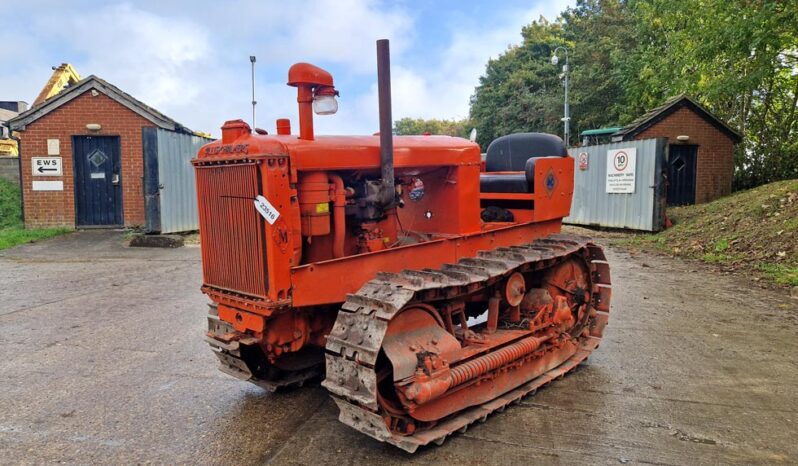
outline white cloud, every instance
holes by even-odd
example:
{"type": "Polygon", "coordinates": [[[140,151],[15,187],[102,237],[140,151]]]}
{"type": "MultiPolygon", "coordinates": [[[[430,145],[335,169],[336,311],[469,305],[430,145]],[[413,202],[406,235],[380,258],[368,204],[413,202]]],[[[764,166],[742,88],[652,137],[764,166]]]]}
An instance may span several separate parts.
{"type": "Polygon", "coordinates": [[[238,45],[250,47],[260,60],[269,62],[322,61],[343,65],[358,72],[371,72],[374,60],[374,41],[379,38],[391,38],[394,51],[400,53],[408,46],[412,35],[413,18],[402,8],[387,6],[375,0],[318,0],[288,1],[239,0],[226,2],[216,2],[209,5],[204,25],[212,21],[214,33],[225,36],[238,45]]]}
{"type": "MultiPolygon", "coordinates": [[[[510,46],[521,42],[521,28],[542,16],[552,21],[563,11],[574,3],[570,0],[559,0],[546,3],[527,10],[512,10],[504,12],[500,19],[492,24],[483,24],[480,17],[471,19],[459,17],[449,26],[449,43],[434,61],[437,65],[433,67],[415,68],[403,63],[403,59],[395,60],[392,69],[392,103],[394,120],[405,117],[420,118],[460,119],[468,116],[470,98],[489,59],[497,57],[510,46]]],[[[359,132],[369,133],[377,130],[377,88],[375,83],[354,102],[351,109],[342,104],[339,118],[345,118],[346,124],[325,121],[318,127],[334,132],[345,132],[348,127],[365,128],[359,132]]]]}
{"type": "Polygon", "coordinates": [[[394,117],[459,118],[467,116],[469,98],[488,59],[504,51],[509,44],[520,42],[521,27],[542,14],[552,18],[572,2],[560,0],[525,11],[508,11],[496,21],[442,14],[452,22],[442,25],[444,44],[417,44],[418,19],[407,3],[392,6],[373,0],[312,0],[288,2],[249,0],[198,4],[189,0],[145,0],[134,3],[88,5],[94,0],[84,0],[81,6],[57,2],[29,2],[18,8],[16,20],[0,32],[0,43],[14,44],[3,53],[14,63],[15,72],[0,74],[0,99],[32,101],[49,76],[50,67],[64,61],[73,63],[80,73],[98,75],[191,128],[216,133],[225,119],[251,117],[248,54],[258,55],[258,125],[270,129],[277,117],[290,117],[296,126],[295,90],[285,86],[286,69],[295,61],[309,61],[332,68],[342,95],[339,115],[316,118],[317,133],[370,133],[377,130],[376,83],[376,63],[374,41],[379,38],[391,38],[394,117]],[[427,60],[417,60],[421,53],[427,60]]]}
{"type": "Polygon", "coordinates": [[[521,28],[542,16],[552,21],[562,11],[574,2],[567,0],[559,0],[554,2],[548,2],[527,10],[515,11],[506,11],[501,20],[494,27],[488,26],[480,29],[478,24],[458,24],[451,27],[451,39],[440,60],[440,66],[426,70],[400,70],[393,88],[397,101],[396,118],[407,117],[458,119],[467,117],[469,112],[469,100],[489,59],[497,57],[510,46],[521,42],[521,28]]]}
{"type": "Polygon", "coordinates": [[[177,18],[165,18],[133,7],[127,4],[108,6],[95,11],[60,19],[51,17],[41,21],[39,26],[50,30],[63,41],[67,41],[73,52],[88,57],[81,63],[79,71],[97,74],[155,107],[170,105],[182,105],[194,101],[198,98],[201,85],[197,79],[201,65],[211,63],[213,57],[207,33],[195,23],[189,20],[177,18]]]}
{"type": "Polygon", "coordinates": [[[392,40],[392,52],[400,56],[409,44],[412,22],[410,16],[402,10],[394,9],[383,11],[374,1],[344,0],[318,0],[301,9],[303,13],[296,23],[291,25],[291,31],[284,40],[285,50],[290,50],[293,55],[287,59],[295,60],[299,57],[306,57],[311,60],[320,60],[352,66],[358,72],[372,72],[376,62],[376,54],[374,45],[375,39],[386,38],[392,40]]]}

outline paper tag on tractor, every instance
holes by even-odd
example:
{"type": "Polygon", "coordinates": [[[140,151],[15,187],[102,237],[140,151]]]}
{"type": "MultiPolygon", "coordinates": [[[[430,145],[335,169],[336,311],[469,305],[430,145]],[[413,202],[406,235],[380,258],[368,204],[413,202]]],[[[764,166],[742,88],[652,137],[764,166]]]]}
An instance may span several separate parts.
{"type": "Polygon", "coordinates": [[[269,224],[273,224],[279,218],[280,214],[278,210],[264,197],[262,195],[258,195],[255,199],[254,202],[256,210],[264,217],[269,224]]]}

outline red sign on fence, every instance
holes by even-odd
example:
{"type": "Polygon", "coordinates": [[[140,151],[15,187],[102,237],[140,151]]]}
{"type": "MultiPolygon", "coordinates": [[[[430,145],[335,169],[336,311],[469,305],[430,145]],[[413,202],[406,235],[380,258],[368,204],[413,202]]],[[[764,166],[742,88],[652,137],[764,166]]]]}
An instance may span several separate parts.
{"type": "Polygon", "coordinates": [[[588,169],[588,165],[589,155],[587,152],[581,152],[578,157],[579,163],[579,169],[582,170],[586,170],[588,169]]]}

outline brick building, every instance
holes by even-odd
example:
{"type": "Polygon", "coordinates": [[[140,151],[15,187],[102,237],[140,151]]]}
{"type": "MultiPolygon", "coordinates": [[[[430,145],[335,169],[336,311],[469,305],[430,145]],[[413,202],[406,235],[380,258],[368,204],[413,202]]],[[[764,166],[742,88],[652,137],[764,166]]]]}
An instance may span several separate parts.
{"type": "Polygon", "coordinates": [[[102,227],[139,226],[145,223],[145,205],[143,185],[144,167],[142,129],[152,127],[187,133],[191,131],[98,77],[89,76],[10,120],[11,129],[19,132],[24,214],[26,227],[102,227]]]}
{"type": "Polygon", "coordinates": [[[663,137],[668,139],[668,170],[666,175],[668,184],[668,205],[680,205],[708,202],[731,193],[734,165],[733,158],[734,146],[742,140],[740,133],[735,130],[690,98],[682,95],[671,99],[611,135],[613,142],[663,137]]]}

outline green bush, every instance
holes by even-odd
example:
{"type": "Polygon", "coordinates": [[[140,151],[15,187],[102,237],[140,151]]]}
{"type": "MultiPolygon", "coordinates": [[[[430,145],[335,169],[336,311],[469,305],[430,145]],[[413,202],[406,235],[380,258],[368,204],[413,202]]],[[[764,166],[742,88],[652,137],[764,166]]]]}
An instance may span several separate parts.
{"type": "Polygon", "coordinates": [[[18,226],[22,226],[21,194],[19,186],[12,183],[4,179],[0,179],[0,229],[18,226]]]}
{"type": "Polygon", "coordinates": [[[71,230],[65,228],[25,229],[23,224],[20,187],[4,179],[0,179],[0,250],[12,247],[21,244],[33,242],[66,233],[71,230]]]}

